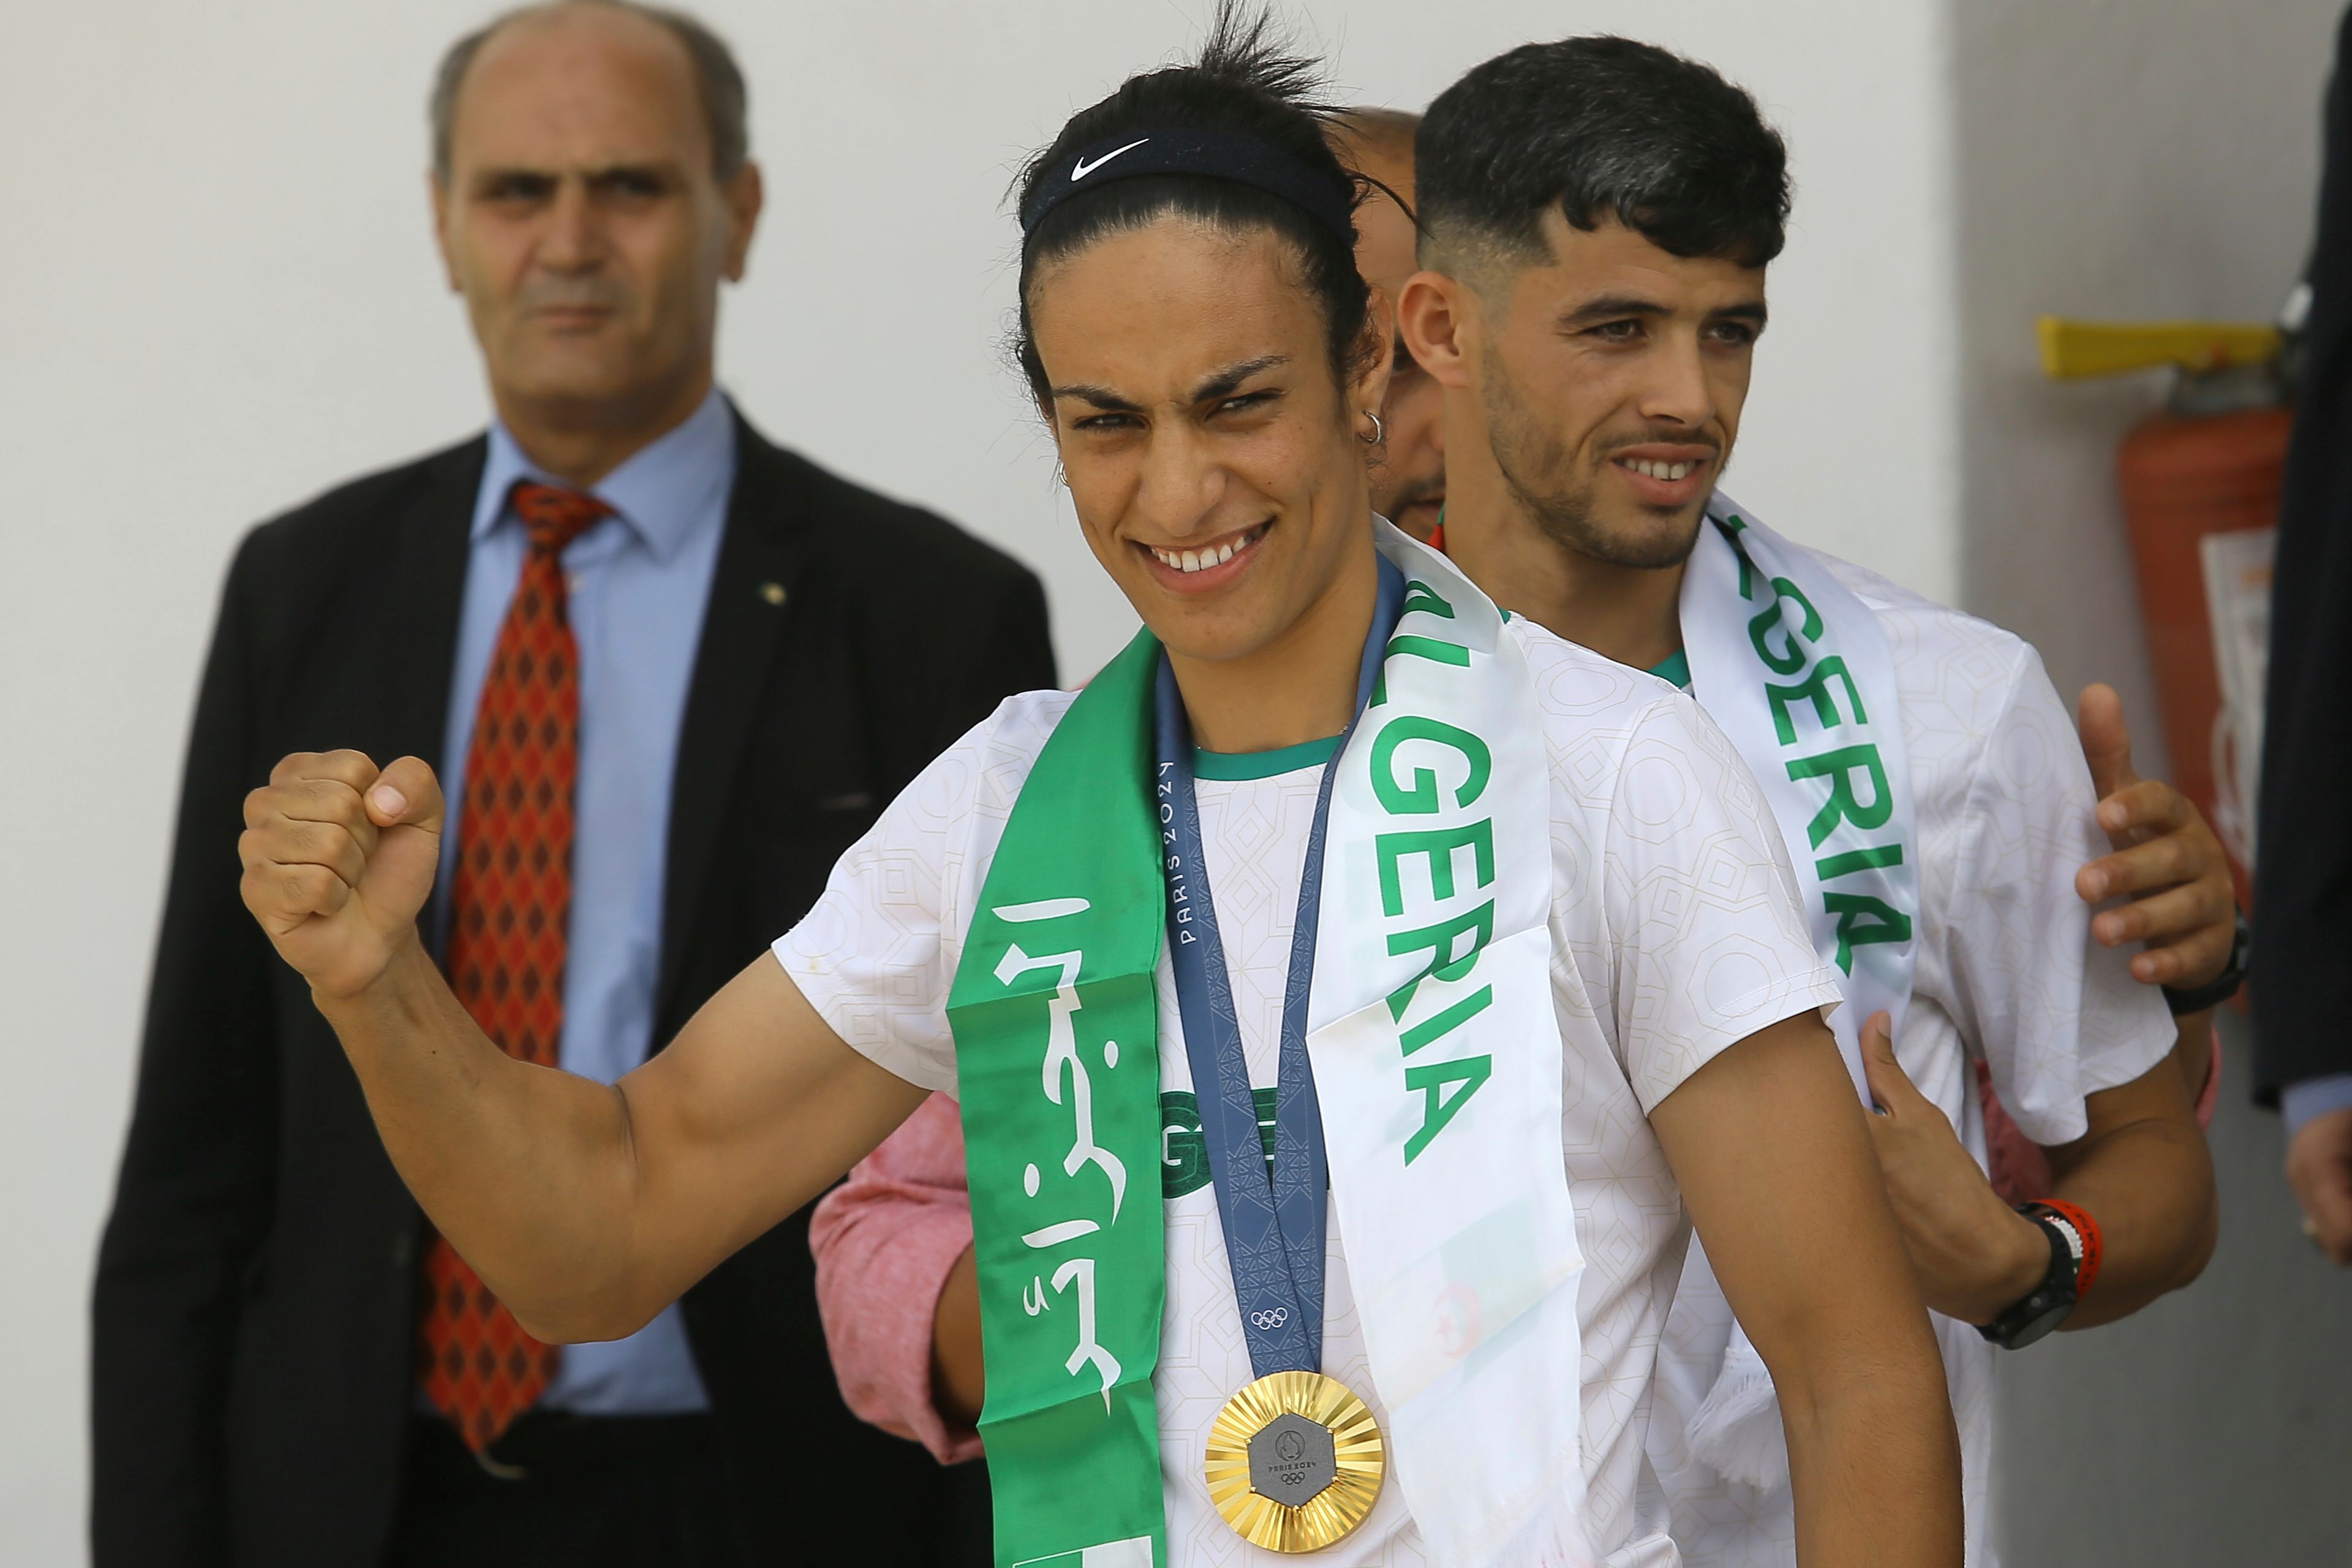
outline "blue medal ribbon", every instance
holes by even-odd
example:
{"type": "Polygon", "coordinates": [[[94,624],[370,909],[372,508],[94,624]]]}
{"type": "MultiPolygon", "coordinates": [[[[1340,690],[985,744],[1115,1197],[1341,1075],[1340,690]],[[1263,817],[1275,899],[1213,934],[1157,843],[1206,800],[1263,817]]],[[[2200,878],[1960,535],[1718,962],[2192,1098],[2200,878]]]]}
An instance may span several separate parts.
{"type": "Polygon", "coordinates": [[[1171,666],[1162,655],[1156,689],[1157,789],[1169,912],[1167,933],[1184,1039],[1244,1337],[1255,1373],[1321,1370],[1328,1183],[1327,1157],[1307,1038],[1328,815],[1338,761],[1371,697],[1388,641],[1401,615],[1405,584],[1400,571],[1382,557],[1372,623],[1361,658],[1354,715],[1322,773],[1305,858],[1283,1010],[1276,1091],[1276,1142],[1270,1175],[1205,867],[1193,779],[1190,727],[1171,666]]]}

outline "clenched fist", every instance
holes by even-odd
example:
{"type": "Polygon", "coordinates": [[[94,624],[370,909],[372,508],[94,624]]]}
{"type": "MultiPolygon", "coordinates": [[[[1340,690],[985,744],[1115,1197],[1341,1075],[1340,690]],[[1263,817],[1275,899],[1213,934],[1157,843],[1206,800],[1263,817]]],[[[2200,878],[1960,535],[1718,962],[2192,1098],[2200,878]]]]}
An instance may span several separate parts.
{"type": "Polygon", "coordinates": [[[362,752],[341,752],[289,754],[273,769],[269,784],[247,796],[240,848],[243,899],[285,960],[306,977],[316,993],[342,999],[357,995],[381,976],[404,947],[415,942],[415,919],[429,896],[437,868],[444,809],[442,794],[431,768],[414,756],[381,768],[362,752]]]}

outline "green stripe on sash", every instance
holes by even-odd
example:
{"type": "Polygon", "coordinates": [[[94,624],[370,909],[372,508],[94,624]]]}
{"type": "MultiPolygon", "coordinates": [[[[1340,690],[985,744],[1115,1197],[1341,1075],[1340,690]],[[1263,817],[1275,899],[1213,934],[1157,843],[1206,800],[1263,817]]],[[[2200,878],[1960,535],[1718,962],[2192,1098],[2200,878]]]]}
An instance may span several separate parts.
{"type": "Polygon", "coordinates": [[[986,877],[950,994],[975,1233],[988,1394],[980,1424],[991,1468],[997,1564],[1166,1564],[1165,1527],[1152,1377],[1160,1340],[1165,1272],[1155,971],[1163,936],[1160,827],[1151,786],[1150,696],[1160,645],[1146,631],[1086,688],[1056,726],[1024,785],[986,877]]]}

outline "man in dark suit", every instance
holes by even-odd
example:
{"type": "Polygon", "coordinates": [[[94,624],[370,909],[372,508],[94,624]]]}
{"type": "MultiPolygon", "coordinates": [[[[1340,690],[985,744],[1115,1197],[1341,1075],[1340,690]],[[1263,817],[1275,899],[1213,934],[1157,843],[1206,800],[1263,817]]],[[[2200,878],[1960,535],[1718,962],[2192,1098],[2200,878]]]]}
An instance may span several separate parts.
{"type": "Polygon", "coordinates": [[[436,889],[442,961],[467,1005],[510,1053],[609,1081],[637,1063],[814,900],[835,858],[928,760],[1010,691],[1053,684],[1042,590],[1031,574],[940,519],[870,494],[763,440],[714,386],[718,285],[740,277],[761,203],[758,169],[746,159],[743,85],[722,44],[685,16],[600,0],[574,0],[504,18],[452,49],[434,95],[436,221],[452,287],[466,298],[498,413],[488,437],[344,487],[255,531],[236,557],[197,705],[130,1138],[94,1302],[95,1557],[99,1564],[928,1563],[952,1559],[961,1480],[842,1406],[814,1307],[804,1215],[754,1242],[635,1336],[559,1350],[532,1342],[421,1216],[384,1153],[337,1040],[240,905],[237,862],[225,848],[247,795],[287,752],[341,747],[429,758],[450,779],[454,817],[436,889]]]}
{"type": "Polygon", "coordinates": [[[2303,374],[2277,536],[2252,938],[2257,1096],[2284,1110],[2289,1141],[2286,1168],[2314,1239],[2338,1266],[2352,1266],[2352,832],[2343,826],[2341,802],[2352,766],[2352,104],[2346,100],[2345,69],[2352,61],[2352,12],[2340,24],[2335,77],[2326,99],[2324,165],[2303,374]]]}

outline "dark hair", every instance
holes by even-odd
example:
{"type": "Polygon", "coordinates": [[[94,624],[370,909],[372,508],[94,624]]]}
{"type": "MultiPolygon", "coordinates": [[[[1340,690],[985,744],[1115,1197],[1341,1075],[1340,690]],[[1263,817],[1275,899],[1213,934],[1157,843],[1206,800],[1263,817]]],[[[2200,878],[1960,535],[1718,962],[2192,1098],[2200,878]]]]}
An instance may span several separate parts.
{"type": "Polygon", "coordinates": [[[1676,256],[1720,258],[1754,268],[1769,262],[1782,249],[1790,199],[1785,143],[1763,120],[1752,97],[1705,65],[1634,39],[1601,36],[1522,46],[1475,67],[1431,104],[1416,139],[1417,198],[1424,228],[1441,249],[1462,244],[1519,254],[1541,252],[1540,215],[1556,205],[1574,226],[1591,232],[1611,216],[1676,256]]]}
{"type": "Polygon", "coordinates": [[[690,61],[710,142],[712,174],[722,183],[733,177],[748,161],[748,94],[745,80],[726,42],[704,24],[685,12],[634,0],[555,0],[507,11],[450,45],[437,68],[428,106],[435,175],[446,184],[451,171],[451,139],[457,100],[466,76],[484,43],[509,24],[578,5],[600,5],[638,16],[666,30],[682,46],[690,61]]]}
{"type": "MultiPolygon", "coordinates": [[[[1131,134],[1193,131],[1260,142],[1292,160],[1314,179],[1328,181],[1346,212],[1359,200],[1359,182],[1343,168],[1328,144],[1325,123],[1333,110],[1315,97],[1318,84],[1313,61],[1285,52],[1268,14],[1224,0],[1194,62],[1130,77],[1113,95],[1071,117],[1052,144],[1029,160],[1015,184],[1017,212],[1029,213],[1036,203],[1041,181],[1076,152],[1131,134]]],[[[1269,229],[1288,244],[1301,261],[1303,285],[1323,309],[1332,371],[1343,383],[1359,360],[1370,294],[1356,267],[1351,241],[1287,200],[1235,180],[1185,174],[1160,174],[1120,180],[1059,202],[1027,233],[1022,245],[1014,357],[1041,403],[1050,398],[1050,387],[1033,338],[1030,289],[1037,269],[1114,233],[1136,229],[1169,214],[1197,217],[1228,230],[1269,229]]]]}

